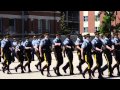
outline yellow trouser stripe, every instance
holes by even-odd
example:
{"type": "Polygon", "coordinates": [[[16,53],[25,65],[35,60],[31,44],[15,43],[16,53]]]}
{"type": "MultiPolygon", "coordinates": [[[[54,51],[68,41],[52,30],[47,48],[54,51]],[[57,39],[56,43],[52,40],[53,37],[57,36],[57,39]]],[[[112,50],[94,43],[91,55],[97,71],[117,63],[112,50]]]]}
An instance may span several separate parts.
{"type": "MultiPolygon", "coordinates": [[[[108,66],[109,66],[109,62],[106,54],[104,54],[105,57],[107,61],[108,66]]],[[[110,73],[110,71],[108,70],[109,75],[110,73]]]]}
{"type": "Polygon", "coordinates": [[[46,54],[44,52],[44,59],[46,62],[46,63],[48,67],[47,57],[46,59],[46,54]]]}
{"type": "Polygon", "coordinates": [[[88,61],[87,55],[85,55],[85,61],[86,61],[88,65],[88,69],[90,69],[90,63],[88,61]]]}

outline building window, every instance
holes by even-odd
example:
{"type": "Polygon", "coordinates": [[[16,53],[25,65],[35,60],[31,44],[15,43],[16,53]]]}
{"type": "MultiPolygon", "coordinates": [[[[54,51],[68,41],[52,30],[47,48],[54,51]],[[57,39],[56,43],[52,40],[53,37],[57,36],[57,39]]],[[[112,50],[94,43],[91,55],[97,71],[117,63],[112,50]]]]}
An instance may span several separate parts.
{"type": "Polygon", "coordinates": [[[15,19],[9,19],[9,26],[10,32],[11,34],[15,33],[16,29],[15,25],[16,27],[15,23],[15,19]]]}
{"type": "Polygon", "coordinates": [[[2,18],[0,18],[0,33],[2,33],[2,18]]]}
{"type": "Polygon", "coordinates": [[[95,15],[95,21],[99,21],[100,19],[101,18],[97,15],[96,17],[95,15]]]}
{"type": "Polygon", "coordinates": [[[95,31],[98,31],[99,29],[99,27],[95,27],[95,31]]]}
{"type": "Polygon", "coordinates": [[[88,27],[84,27],[84,32],[88,32],[88,27]]]}
{"type": "Polygon", "coordinates": [[[84,21],[88,21],[88,16],[84,16],[84,21]]]}
{"type": "Polygon", "coordinates": [[[50,29],[50,21],[48,20],[46,20],[46,32],[49,32],[49,34],[51,30],[50,29]]]}
{"type": "Polygon", "coordinates": [[[38,20],[38,33],[42,33],[42,20],[38,20]]]}

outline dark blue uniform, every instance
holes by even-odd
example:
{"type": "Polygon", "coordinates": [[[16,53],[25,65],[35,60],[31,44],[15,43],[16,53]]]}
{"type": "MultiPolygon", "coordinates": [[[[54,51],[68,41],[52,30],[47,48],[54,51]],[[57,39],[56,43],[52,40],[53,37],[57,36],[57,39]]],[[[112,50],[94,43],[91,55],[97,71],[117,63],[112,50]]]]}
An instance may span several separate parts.
{"type": "Polygon", "coordinates": [[[24,56],[25,54],[25,49],[23,45],[22,46],[20,42],[16,47],[17,54],[16,52],[17,56],[17,57],[20,63],[19,66],[18,64],[16,68],[15,66],[16,73],[17,71],[17,70],[20,66],[21,68],[21,73],[24,73],[23,66],[23,62],[25,58],[24,56]]]}
{"type": "MultiPolygon", "coordinates": [[[[84,63],[82,59],[81,61],[81,50],[77,49],[77,52],[78,58],[80,61],[78,66],[77,67],[80,72],[81,74],[82,72],[82,68],[81,70],[82,66],[83,62],[84,63]]],[[[78,37],[75,43],[76,46],[79,46],[80,49],[83,42],[83,40],[79,38],[78,37]]]]}
{"type": "Polygon", "coordinates": [[[31,72],[30,65],[30,64],[32,60],[32,42],[28,40],[25,41],[25,52],[27,59],[28,62],[25,64],[24,68],[26,71],[25,67],[28,66],[28,70],[30,70],[27,72],[31,72]],[[31,48],[27,49],[26,48],[30,47],[31,48]]]}
{"type": "Polygon", "coordinates": [[[47,76],[51,76],[49,70],[50,70],[51,60],[52,59],[51,54],[51,48],[52,44],[50,40],[51,39],[45,38],[43,39],[42,39],[40,43],[40,47],[42,48],[42,52],[44,59],[47,63],[47,65],[45,65],[41,71],[43,75],[43,72],[46,67],[47,69],[47,76]]]}
{"type": "Polygon", "coordinates": [[[66,38],[63,43],[65,47],[65,51],[67,56],[69,60],[69,61],[63,68],[63,69],[66,74],[66,70],[69,66],[70,68],[70,73],[72,76],[73,72],[73,56],[74,46],[75,46],[73,41],[71,39],[67,38],[66,38]],[[70,46],[72,48],[67,48],[66,46],[70,46]]]}
{"type": "Polygon", "coordinates": [[[3,69],[3,73],[7,68],[8,72],[7,71],[8,75],[10,73],[9,68],[10,63],[11,65],[12,58],[12,54],[11,56],[12,50],[12,42],[10,40],[6,40],[2,42],[5,42],[3,43],[2,43],[1,48],[3,48],[4,57],[3,55],[5,62],[4,60],[3,66],[4,64],[3,69]]]}
{"type": "Polygon", "coordinates": [[[120,39],[118,38],[114,38],[113,40],[115,51],[115,59],[117,63],[113,66],[113,71],[115,68],[116,67],[117,67],[118,73],[119,77],[120,76],[120,72],[119,68],[120,62],[120,39]]]}
{"type": "Polygon", "coordinates": [[[87,71],[88,71],[89,75],[89,78],[91,78],[91,69],[93,65],[92,52],[92,45],[91,41],[89,41],[86,39],[85,39],[81,47],[83,50],[83,56],[85,57],[83,57],[85,61],[88,65],[88,66],[83,73],[83,77],[85,78],[85,76],[84,76],[87,71]]]}
{"type": "Polygon", "coordinates": [[[107,63],[102,69],[102,71],[105,71],[108,67],[109,75],[110,76],[112,76],[112,52],[108,49],[106,48],[107,44],[110,48],[112,48],[113,42],[112,43],[111,38],[107,38],[107,36],[104,40],[104,47],[105,45],[104,55],[107,61],[107,63]]]}
{"type": "Polygon", "coordinates": [[[94,73],[97,68],[99,73],[99,78],[103,77],[101,75],[101,68],[103,60],[102,59],[102,52],[101,52],[95,49],[97,48],[102,50],[103,43],[102,42],[99,38],[95,37],[92,41],[93,48],[94,50],[94,54],[96,62],[97,65],[93,68],[93,75],[94,77],[94,73]]]}
{"type": "Polygon", "coordinates": [[[63,63],[62,48],[62,42],[60,38],[55,38],[53,41],[54,50],[54,54],[57,61],[57,66],[54,68],[53,68],[55,72],[58,76],[61,75],[59,71],[59,68],[63,63]]]}

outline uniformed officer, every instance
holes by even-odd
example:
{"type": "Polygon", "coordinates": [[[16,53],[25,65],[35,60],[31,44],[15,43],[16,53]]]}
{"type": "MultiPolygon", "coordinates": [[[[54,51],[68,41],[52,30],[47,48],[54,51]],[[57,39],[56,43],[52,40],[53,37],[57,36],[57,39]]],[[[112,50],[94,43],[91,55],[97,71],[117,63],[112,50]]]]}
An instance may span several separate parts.
{"type": "Polygon", "coordinates": [[[26,70],[26,66],[28,66],[28,72],[31,72],[30,65],[30,64],[32,60],[32,50],[33,48],[32,43],[28,37],[27,36],[25,43],[24,41],[25,45],[24,43],[25,47],[25,53],[27,58],[27,62],[24,66],[24,70],[26,70]]]}
{"type": "Polygon", "coordinates": [[[84,70],[82,74],[85,79],[85,74],[88,70],[89,75],[89,79],[90,79],[92,78],[91,73],[91,69],[93,65],[92,52],[92,44],[90,38],[90,34],[88,33],[86,33],[85,37],[86,35],[86,38],[83,43],[81,47],[81,59],[85,61],[87,63],[88,67],[84,70]]]}
{"type": "Polygon", "coordinates": [[[77,36],[77,39],[75,43],[77,49],[77,53],[79,61],[79,65],[77,67],[80,72],[81,74],[82,72],[82,68],[81,70],[82,66],[82,64],[85,62],[81,62],[84,60],[81,60],[81,46],[83,42],[82,35],[81,34],[77,36]]]}
{"type": "Polygon", "coordinates": [[[20,64],[15,67],[16,73],[17,71],[17,70],[20,66],[21,68],[21,73],[24,73],[23,67],[24,57],[25,53],[25,49],[23,45],[20,43],[23,41],[19,40],[19,42],[18,42],[15,50],[17,55],[18,61],[19,59],[20,64]]]}
{"type": "Polygon", "coordinates": [[[52,75],[50,75],[50,69],[51,61],[52,57],[51,59],[51,53],[52,43],[50,39],[49,38],[49,34],[47,33],[44,34],[44,39],[42,39],[40,43],[40,48],[39,46],[40,50],[40,56],[41,58],[44,57],[44,59],[47,63],[41,70],[42,76],[43,74],[43,72],[46,67],[47,69],[47,75],[48,77],[52,75]]]}
{"type": "MultiPolygon", "coordinates": [[[[33,44],[33,47],[36,55],[39,61],[36,65],[35,65],[38,70],[41,70],[41,60],[39,51],[39,47],[40,41],[38,41],[37,37],[33,44]],[[40,69],[37,67],[40,66],[40,69]]],[[[39,40],[40,40],[40,39],[39,38],[39,40]]]]}
{"type": "Polygon", "coordinates": [[[9,39],[9,35],[7,35],[5,39],[5,42],[4,40],[2,44],[1,42],[2,54],[1,55],[3,56],[5,61],[4,61],[2,69],[3,69],[3,71],[4,73],[6,69],[7,70],[7,74],[10,74],[11,73],[9,67],[11,63],[12,59],[11,52],[12,54],[12,43],[9,39]]]}
{"type": "Polygon", "coordinates": [[[117,63],[113,66],[113,69],[112,72],[115,68],[116,66],[118,71],[117,75],[120,76],[120,72],[119,68],[120,62],[120,38],[118,37],[118,33],[114,33],[114,40],[113,38],[114,47],[115,51],[114,49],[115,55],[115,59],[117,63]]]}
{"type": "Polygon", "coordinates": [[[69,66],[70,71],[70,75],[71,75],[75,74],[73,72],[73,52],[75,47],[74,43],[71,39],[71,36],[69,35],[65,36],[67,37],[64,41],[63,43],[65,47],[65,51],[67,56],[69,60],[69,61],[63,68],[63,69],[66,74],[66,70],[69,66]]]}
{"type": "Polygon", "coordinates": [[[96,57],[94,57],[96,61],[96,65],[97,64],[93,69],[92,72],[93,77],[94,75],[95,70],[99,69],[98,70],[99,74],[98,78],[101,78],[99,79],[103,78],[101,72],[101,67],[103,62],[102,58],[102,54],[103,50],[102,49],[103,45],[102,41],[101,41],[99,36],[99,32],[95,32],[95,37],[92,41],[92,43],[94,51],[94,56],[96,57]]]}
{"type": "Polygon", "coordinates": [[[13,46],[12,51],[12,60],[14,63],[16,55],[15,51],[16,45],[17,47],[17,42],[16,38],[13,38],[12,45],[13,46]]]}
{"type": "Polygon", "coordinates": [[[109,33],[105,33],[104,44],[105,48],[104,53],[104,55],[107,61],[107,64],[102,68],[102,72],[106,70],[108,68],[109,73],[108,76],[110,77],[114,76],[112,74],[112,52],[114,51],[113,44],[111,40],[111,35],[109,33]]]}
{"type": "Polygon", "coordinates": [[[55,73],[58,75],[56,76],[61,76],[60,71],[59,72],[60,67],[63,63],[62,49],[63,44],[62,43],[61,39],[60,38],[60,34],[56,34],[56,37],[53,41],[54,54],[56,59],[57,63],[56,67],[53,68],[55,73]]]}

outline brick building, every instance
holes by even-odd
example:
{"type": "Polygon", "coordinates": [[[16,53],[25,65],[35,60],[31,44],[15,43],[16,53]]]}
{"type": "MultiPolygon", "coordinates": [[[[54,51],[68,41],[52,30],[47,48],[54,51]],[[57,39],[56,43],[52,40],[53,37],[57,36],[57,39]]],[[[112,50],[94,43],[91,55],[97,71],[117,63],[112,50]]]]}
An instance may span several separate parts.
{"type": "Polygon", "coordinates": [[[7,33],[11,34],[12,35],[20,35],[25,34],[23,35],[28,34],[26,35],[32,34],[36,34],[36,35],[41,33],[48,32],[52,34],[58,32],[56,31],[60,30],[59,22],[60,20],[60,12],[58,11],[0,11],[0,34],[3,35],[7,33]]]}
{"type": "MultiPolygon", "coordinates": [[[[98,18],[99,11],[80,11],[80,32],[81,34],[85,32],[90,32],[92,36],[93,34],[94,36],[94,32],[98,30],[99,27],[102,22],[102,21],[104,14],[103,14],[99,17],[98,18]]],[[[117,11],[117,14],[116,19],[113,23],[112,21],[112,25],[117,25],[115,24],[120,23],[120,11],[117,11]]]]}

